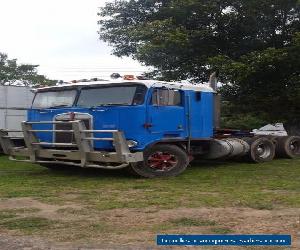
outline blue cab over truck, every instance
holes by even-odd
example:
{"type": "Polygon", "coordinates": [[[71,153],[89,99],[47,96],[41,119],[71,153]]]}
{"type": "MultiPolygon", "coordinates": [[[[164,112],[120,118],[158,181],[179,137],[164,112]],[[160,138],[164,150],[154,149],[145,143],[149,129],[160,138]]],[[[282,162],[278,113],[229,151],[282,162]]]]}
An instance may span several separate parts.
{"type": "Polygon", "coordinates": [[[11,160],[33,162],[49,168],[54,168],[72,165],[87,168],[119,169],[126,168],[135,174],[147,178],[176,176],[183,172],[194,158],[211,160],[218,159],[244,157],[256,162],[263,162],[272,160],[275,155],[286,157],[295,157],[300,155],[300,138],[295,136],[281,137],[262,136],[256,137],[250,133],[237,130],[223,130],[219,128],[220,97],[211,86],[200,84],[169,83],[150,80],[140,80],[133,78],[129,80],[79,82],[37,89],[32,105],[28,112],[28,120],[22,123],[21,137],[9,136],[12,131],[4,130],[0,131],[0,141],[5,153],[9,155],[11,160]]]}

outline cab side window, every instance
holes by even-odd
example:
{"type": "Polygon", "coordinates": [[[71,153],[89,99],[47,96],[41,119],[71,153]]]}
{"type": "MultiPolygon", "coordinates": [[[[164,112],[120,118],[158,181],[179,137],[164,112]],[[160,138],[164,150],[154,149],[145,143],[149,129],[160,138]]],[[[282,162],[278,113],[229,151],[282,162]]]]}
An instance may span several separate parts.
{"type": "Polygon", "coordinates": [[[182,104],[182,96],[180,91],[178,90],[174,90],[158,88],[156,89],[154,89],[152,96],[152,105],[157,106],[181,106],[182,104]]]}

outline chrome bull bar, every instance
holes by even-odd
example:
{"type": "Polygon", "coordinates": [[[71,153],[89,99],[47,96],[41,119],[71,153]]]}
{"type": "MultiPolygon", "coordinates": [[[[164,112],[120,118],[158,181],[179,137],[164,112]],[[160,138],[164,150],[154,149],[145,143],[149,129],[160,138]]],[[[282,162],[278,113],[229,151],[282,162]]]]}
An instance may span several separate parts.
{"type": "Polygon", "coordinates": [[[28,162],[41,164],[46,163],[78,166],[92,168],[115,169],[125,168],[131,163],[143,161],[143,152],[130,152],[123,132],[118,130],[87,130],[83,121],[79,120],[75,120],[73,121],[52,121],[30,122],[22,122],[22,131],[12,130],[0,130],[0,142],[4,153],[10,156],[10,159],[16,161],[28,162]],[[40,141],[36,135],[36,133],[72,133],[74,136],[74,143],[64,143],[46,142],[40,141]],[[44,124],[72,124],[72,130],[45,130],[33,129],[33,125],[44,124]],[[114,152],[94,150],[92,141],[111,141],[115,150],[114,152]],[[13,140],[16,138],[20,139],[23,138],[25,143],[24,147],[15,146],[13,140]],[[108,133],[112,134],[112,138],[99,138],[94,135],[101,133],[108,133]],[[11,132],[23,133],[23,137],[17,136],[9,136],[10,131],[11,132]],[[21,160],[20,160],[15,157],[21,157],[19,156],[26,158],[21,160]],[[50,147],[59,147],[59,149],[52,148],[50,147]],[[47,146],[48,148],[42,147],[47,146]]]}

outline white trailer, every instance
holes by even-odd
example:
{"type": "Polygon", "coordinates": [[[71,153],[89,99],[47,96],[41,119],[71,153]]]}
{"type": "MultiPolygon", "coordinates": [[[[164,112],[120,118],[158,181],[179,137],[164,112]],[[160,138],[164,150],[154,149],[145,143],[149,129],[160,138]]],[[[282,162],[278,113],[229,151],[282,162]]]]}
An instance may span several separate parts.
{"type": "Polygon", "coordinates": [[[20,86],[0,86],[0,129],[19,130],[21,129],[21,122],[27,120],[26,114],[26,110],[31,106],[32,100],[34,95],[30,87],[20,86]]]}

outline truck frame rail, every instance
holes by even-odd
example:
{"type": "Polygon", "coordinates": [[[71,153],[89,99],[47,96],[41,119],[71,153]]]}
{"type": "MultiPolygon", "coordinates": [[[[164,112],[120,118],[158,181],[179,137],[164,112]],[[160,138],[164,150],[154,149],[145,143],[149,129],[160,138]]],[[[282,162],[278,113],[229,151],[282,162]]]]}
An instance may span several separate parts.
{"type": "Polygon", "coordinates": [[[0,130],[0,142],[5,154],[9,155],[11,160],[41,164],[53,164],[70,165],[91,168],[114,169],[119,169],[127,167],[131,163],[143,161],[143,152],[130,152],[126,139],[122,131],[116,130],[88,130],[82,120],[74,120],[72,121],[52,121],[30,122],[22,122],[22,131],[0,130]],[[35,133],[55,133],[72,133],[74,137],[74,142],[70,143],[42,142],[38,138],[35,133]],[[52,129],[48,130],[34,129],[32,125],[49,124],[64,124],[62,123],[72,124],[72,130],[58,130],[52,129]],[[92,141],[110,141],[114,147],[114,152],[106,151],[98,151],[94,149],[92,141]],[[23,135],[25,146],[15,146],[13,139],[17,136],[9,136],[10,131],[11,132],[23,133],[23,135]],[[99,133],[103,134],[108,133],[112,135],[112,137],[105,138],[95,137],[99,133]],[[16,157],[21,157],[26,159],[19,159],[16,157]]]}

